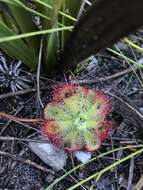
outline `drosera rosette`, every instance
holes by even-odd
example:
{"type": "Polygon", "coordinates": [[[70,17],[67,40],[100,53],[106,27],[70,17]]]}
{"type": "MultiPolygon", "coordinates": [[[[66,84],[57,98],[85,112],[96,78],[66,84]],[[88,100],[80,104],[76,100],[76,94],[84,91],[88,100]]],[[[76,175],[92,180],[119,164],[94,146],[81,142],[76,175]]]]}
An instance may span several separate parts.
{"type": "Polygon", "coordinates": [[[61,148],[61,147],[71,152],[84,149],[88,151],[95,151],[100,147],[102,143],[107,137],[112,126],[111,122],[107,120],[107,116],[109,115],[110,111],[110,106],[109,99],[103,92],[72,84],[63,84],[65,85],[56,86],[53,92],[53,97],[50,103],[45,107],[44,114],[44,120],[45,118],[44,124],[42,128],[45,135],[54,143],[61,148]]]}
{"type": "Polygon", "coordinates": [[[101,91],[95,90],[80,86],[72,84],[65,84],[63,85],[59,85],[55,87],[51,101],[47,105],[44,110],[44,118],[29,119],[31,118],[22,118],[16,117],[6,113],[0,112],[0,118],[4,118],[16,121],[32,123],[36,123],[42,125],[42,130],[44,135],[48,137],[52,142],[60,148],[63,148],[71,152],[84,149],[88,151],[94,151],[101,147],[102,142],[106,139],[112,126],[112,122],[108,121],[107,117],[110,113],[110,107],[109,98],[101,91]]]}

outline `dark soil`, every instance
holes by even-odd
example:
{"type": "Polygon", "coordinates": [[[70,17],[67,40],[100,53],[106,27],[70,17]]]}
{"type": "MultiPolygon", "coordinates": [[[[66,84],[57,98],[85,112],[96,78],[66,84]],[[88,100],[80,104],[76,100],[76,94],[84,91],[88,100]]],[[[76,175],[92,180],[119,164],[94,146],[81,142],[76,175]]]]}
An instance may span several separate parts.
{"type": "MultiPolygon", "coordinates": [[[[90,60],[88,65],[79,65],[78,70],[74,73],[75,77],[71,76],[72,79],[80,84],[105,91],[110,98],[112,106],[112,111],[110,118],[113,123],[113,128],[108,139],[104,143],[99,151],[92,153],[93,157],[110,150],[128,145],[137,145],[142,143],[143,139],[143,119],[139,114],[143,114],[143,83],[143,74],[141,69],[135,69],[135,73],[131,71],[124,73],[124,71],[131,68],[127,62],[107,51],[105,51],[95,56],[95,60],[90,60]]],[[[10,156],[4,156],[1,152],[6,152],[26,160],[30,160],[46,168],[52,169],[46,165],[32,152],[28,146],[28,143],[23,140],[8,140],[8,137],[23,138],[35,138],[41,133],[40,126],[30,125],[31,124],[24,126],[19,123],[8,121],[0,118],[0,190],[42,190],[57,178],[61,177],[65,171],[61,171],[53,173],[47,173],[21,161],[19,161],[10,156]],[[1,137],[7,137],[7,140],[2,140],[1,137]],[[32,129],[28,127],[34,127],[32,129]]],[[[18,80],[24,76],[31,82],[27,82],[29,87],[23,85],[21,89],[17,89],[13,92],[10,84],[6,85],[1,85],[0,92],[0,111],[1,111],[25,118],[27,117],[34,118],[42,117],[43,111],[38,100],[36,90],[36,74],[28,71],[23,65],[21,74],[14,80],[18,80]]],[[[129,181],[131,181],[132,190],[143,175],[143,167],[142,163],[143,159],[143,155],[141,154],[127,161],[104,174],[98,182],[94,178],[82,186],[87,189],[106,190],[129,189],[129,181]]],[[[127,150],[121,150],[92,162],[72,173],[72,176],[79,181],[108,166],[118,160],[123,158],[136,150],[131,148],[127,150]]],[[[40,78],[41,98],[44,105],[45,105],[49,102],[52,88],[60,82],[66,82],[61,75],[62,81],[52,80],[49,79],[42,73],[40,78]]],[[[65,190],[67,189],[76,183],[71,176],[66,176],[65,178],[54,186],[52,190],[65,190]]],[[[139,60],[142,58],[141,54],[135,50],[131,48],[123,46],[120,50],[131,58],[139,60]]],[[[69,154],[68,164],[64,169],[68,171],[73,168],[72,161],[69,154]]],[[[142,32],[138,32],[135,37],[142,37],[142,32]]],[[[76,167],[79,163],[74,157],[74,163],[76,167]]],[[[9,58],[8,65],[12,62],[9,58]]],[[[83,189],[83,187],[78,187],[77,189],[83,189]]],[[[136,39],[139,44],[141,45],[140,41],[136,39]]]]}

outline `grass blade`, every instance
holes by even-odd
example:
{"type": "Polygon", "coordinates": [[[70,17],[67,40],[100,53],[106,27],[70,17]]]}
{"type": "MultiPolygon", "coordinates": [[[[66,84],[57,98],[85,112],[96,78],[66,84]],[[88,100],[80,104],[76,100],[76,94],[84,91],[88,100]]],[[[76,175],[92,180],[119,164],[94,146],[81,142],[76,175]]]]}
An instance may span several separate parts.
{"type": "MultiPolygon", "coordinates": [[[[14,41],[16,42],[11,41],[7,41],[7,42],[0,43],[0,48],[10,56],[16,59],[18,59],[20,60],[29,66],[33,69],[37,68],[36,67],[37,58],[36,58],[34,53],[32,49],[28,49],[30,48],[20,39],[16,40],[14,41]]],[[[10,30],[9,29],[9,28],[0,21],[0,39],[7,38],[4,36],[9,36],[14,37],[14,33],[10,30]]]]}
{"type": "Polygon", "coordinates": [[[24,9],[29,12],[39,16],[42,18],[47,19],[45,20],[50,20],[50,18],[41,13],[40,12],[30,8],[26,6],[21,2],[17,0],[14,0],[13,2],[9,0],[0,0],[2,2],[15,6],[20,7],[24,9]]]}
{"type": "Polygon", "coordinates": [[[87,182],[93,179],[94,178],[96,178],[98,181],[99,179],[103,174],[111,169],[112,169],[116,166],[117,166],[122,163],[128,160],[133,157],[137,156],[139,154],[143,153],[143,148],[140,148],[140,149],[130,154],[122,159],[117,161],[110,165],[106,167],[100,171],[94,174],[83,180],[79,182],[73,186],[67,189],[68,190],[73,190],[87,182]]]}
{"type": "MultiPolygon", "coordinates": [[[[7,36],[3,34],[4,35],[0,36],[0,43],[5,42],[11,41],[15,40],[29,37],[34,36],[47,34],[60,31],[67,30],[72,30],[73,28],[73,26],[68,26],[66,27],[56,28],[45,30],[44,30],[33,32],[23,34],[13,35],[13,33],[10,34],[12,35],[7,35],[7,36]]],[[[0,32],[1,34],[1,30],[0,32]]]]}
{"type": "MultiPolygon", "coordinates": [[[[54,32],[56,33],[52,33],[45,37],[45,47],[44,56],[44,60],[46,67],[47,70],[54,68],[56,63],[57,63],[57,59],[58,45],[58,33],[54,32]]],[[[49,1],[45,1],[47,5],[52,7],[52,9],[45,7],[44,12],[43,14],[47,14],[51,19],[50,21],[44,23],[44,28],[50,28],[48,29],[58,28],[58,15],[63,2],[63,0],[47,0],[49,1]]]]}
{"type": "MultiPolygon", "coordinates": [[[[73,0],[64,0],[64,2],[62,8],[62,12],[67,13],[71,16],[71,17],[76,19],[78,15],[82,1],[82,0],[75,1],[73,0]]],[[[68,39],[71,33],[72,32],[65,31],[67,32],[63,31],[61,37],[61,42],[62,52],[64,47],[64,46],[68,39]]],[[[61,15],[61,19],[60,21],[63,25],[70,26],[68,25],[73,25],[75,24],[75,20],[72,20],[68,18],[63,15],[62,17],[61,15]]]]}
{"type": "Polygon", "coordinates": [[[143,148],[143,147],[142,143],[141,145],[135,145],[123,147],[117,148],[114,149],[104,153],[102,153],[99,155],[89,160],[85,163],[83,163],[75,167],[63,175],[59,178],[55,179],[45,190],[49,190],[55,186],[56,184],[62,180],[67,176],[81,167],[85,167],[86,164],[87,166],[87,164],[97,160],[98,159],[111,154],[117,151],[121,150],[125,150],[135,148],[143,148]]]}
{"type": "MultiPolygon", "coordinates": [[[[34,24],[32,20],[32,14],[26,10],[20,7],[11,5],[9,3],[9,8],[18,25],[21,32],[22,33],[26,33],[36,31],[36,26],[34,24]]],[[[34,49],[34,51],[38,52],[39,46],[39,39],[36,37],[30,37],[32,38],[27,38],[25,39],[29,45],[30,47],[34,49]]],[[[21,0],[23,1],[21,2],[25,4],[26,2],[25,0],[21,0]]]]}

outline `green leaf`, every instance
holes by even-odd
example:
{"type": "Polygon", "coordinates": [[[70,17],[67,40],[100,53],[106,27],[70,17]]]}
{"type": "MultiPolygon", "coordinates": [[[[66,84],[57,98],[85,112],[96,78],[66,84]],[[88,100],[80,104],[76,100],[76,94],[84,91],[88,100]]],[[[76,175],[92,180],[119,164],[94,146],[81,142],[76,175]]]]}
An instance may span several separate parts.
{"type": "MultiPolygon", "coordinates": [[[[80,8],[82,1],[83,0],[64,0],[62,8],[62,12],[66,13],[71,16],[71,17],[76,19],[79,13],[80,8]]],[[[68,39],[71,33],[70,31],[66,31],[65,33],[63,30],[61,37],[62,44],[61,45],[63,51],[64,46],[68,39]]],[[[61,21],[60,21],[63,25],[67,26],[76,24],[75,23],[75,21],[68,18],[64,16],[59,17],[61,18],[61,21]]]]}
{"type": "Polygon", "coordinates": [[[92,151],[93,150],[94,150],[99,146],[97,145],[101,145],[100,144],[99,140],[95,138],[95,137],[90,131],[86,130],[84,134],[85,139],[88,149],[92,151]]]}
{"type": "Polygon", "coordinates": [[[16,6],[22,8],[31,13],[39,16],[42,18],[47,19],[45,20],[50,20],[50,18],[44,15],[38,11],[35,10],[26,6],[21,2],[18,0],[12,0],[14,1],[6,0],[0,0],[0,1],[9,4],[7,5],[11,5],[16,6]]]}
{"type": "MultiPolygon", "coordinates": [[[[52,70],[57,62],[58,43],[58,34],[56,33],[52,33],[47,36],[44,37],[45,48],[44,53],[44,60],[47,70],[51,69],[52,70]]],[[[46,6],[44,6],[43,9],[42,13],[51,18],[52,19],[48,21],[44,21],[43,19],[43,29],[50,28],[48,29],[57,28],[58,26],[58,15],[63,2],[63,0],[43,0],[42,2],[48,5],[46,6]],[[48,8],[49,6],[53,8],[50,9],[48,8]]]]}
{"type": "MultiPolygon", "coordinates": [[[[39,35],[43,35],[43,55],[42,61],[46,66],[47,70],[52,70],[50,69],[55,68],[55,64],[57,63],[58,55],[61,49],[61,42],[66,42],[67,37],[63,38],[65,40],[61,40],[61,31],[66,30],[72,31],[72,26],[76,20],[75,15],[77,16],[80,5],[82,0],[75,1],[73,0],[35,0],[36,9],[31,8],[27,6],[27,0],[0,0],[2,2],[8,5],[10,11],[13,18],[15,22],[13,26],[16,27],[13,32],[9,29],[13,29],[10,25],[5,22],[5,27],[7,24],[8,33],[4,35],[4,32],[0,37],[0,47],[4,46],[3,47],[4,51],[8,53],[11,56],[17,59],[22,56],[22,53],[18,55],[17,50],[19,48],[11,50],[9,44],[14,48],[13,44],[19,42],[31,52],[32,56],[28,56],[24,55],[24,56],[28,58],[21,58],[21,60],[30,66],[32,63],[30,61],[35,62],[36,58],[32,61],[32,57],[38,55],[39,41],[39,35]],[[35,27],[32,21],[32,16],[33,14],[41,17],[43,22],[41,31],[36,31],[35,27]],[[65,20],[65,24],[73,24],[68,27],[64,27],[64,22],[60,24],[59,15],[62,19],[66,18],[65,20]],[[65,7],[68,12],[63,11],[62,6],[65,7]],[[20,34],[16,35],[17,29],[20,34]],[[22,41],[21,38],[26,38],[22,41]],[[13,43],[12,40],[17,40],[13,43]],[[11,34],[8,32],[12,32],[11,34]],[[2,43],[7,42],[9,43],[2,43]]],[[[8,17],[5,17],[7,21],[9,21],[8,17]]],[[[65,31],[62,36],[66,35],[65,31]]]]}
{"type": "Polygon", "coordinates": [[[57,33],[52,33],[49,38],[48,42],[47,43],[47,48],[45,52],[45,65],[47,70],[52,70],[54,69],[57,62],[57,44],[58,40],[57,37],[57,33]]]}
{"type": "MultiPolygon", "coordinates": [[[[34,53],[32,49],[30,49],[20,38],[19,40],[11,41],[0,43],[0,48],[10,56],[16,59],[18,59],[22,61],[24,63],[28,65],[26,66],[32,67],[30,68],[34,69],[36,68],[37,58],[36,58],[34,53]]],[[[5,24],[0,21],[0,38],[11,36],[15,35],[15,33],[10,30],[5,24]]]]}
{"type": "Polygon", "coordinates": [[[5,42],[16,40],[29,37],[34,36],[47,34],[60,31],[66,30],[73,29],[73,26],[67,26],[69,27],[56,28],[45,30],[44,30],[33,32],[21,34],[15,35],[17,34],[13,35],[15,33],[12,33],[12,35],[6,36],[4,36],[0,37],[0,43],[5,42]]]}
{"type": "Polygon", "coordinates": [[[79,111],[80,113],[82,110],[81,104],[82,106],[83,104],[83,102],[81,100],[81,94],[79,93],[80,94],[76,94],[64,99],[65,100],[63,100],[66,106],[67,106],[71,113],[74,113],[74,115],[77,115],[79,111]]]}
{"type": "MultiPolygon", "coordinates": [[[[19,6],[11,5],[10,4],[8,5],[10,10],[18,25],[21,32],[22,33],[26,33],[36,31],[36,27],[33,22],[32,19],[32,14],[28,11],[19,6]]],[[[29,38],[25,38],[25,39],[31,48],[33,48],[36,53],[38,52],[39,48],[39,43],[40,43],[38,38],[36,37],[33,37],[29,38]]],[[[26,7],[26,2],[25,0],[21,0],[21,4],[22,2],[26,7]]]]}
{"type": "Polygon", "coordinates": [[[7,24],[7,27],[13,31],[13,32],[18,33],[18,29],[14,20],[14,19],[9,12],[7,7],[6,7],[4,3],[0,3],[0,8],[1,6],[0,14],[1,20],[6,26],[7,24]]]}
{"type": "MultiPolygon", "coordinates": [[[[53,9],[53,8],[50,4],[46,3],[43,1],[39,0],[35,0],[36,3],[37,1],[37,6],[38,8],[38,4],[44,6],[44,7],[49,9],[53,9]]],[[[65,16],[67,18],[75,22],[77,21],[77,19],[73,17],[68,14],[65,13],[61,11],[59,11],[59,15],[65,16]]],[[[38,10],[41,10],[41,6],[39,6],[40,9],[38,10]]]]}
{"type": "Polygon", "coordinates": [[[70,115],[66,109],[67,108],[62,105],[58,105],[48,104],[45,109],[44,112],[44,117],[47,119],[55,119],[59,121],[61,120],[62,121],[71,120],[71,116],[70,115]]]}

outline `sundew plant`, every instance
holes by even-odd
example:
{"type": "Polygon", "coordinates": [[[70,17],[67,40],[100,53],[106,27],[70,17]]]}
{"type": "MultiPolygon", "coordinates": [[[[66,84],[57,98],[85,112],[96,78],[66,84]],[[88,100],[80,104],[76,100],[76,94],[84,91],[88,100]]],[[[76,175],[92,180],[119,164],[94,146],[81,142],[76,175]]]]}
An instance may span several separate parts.
{"type": "Polygon", "coordinates": [[[68,152],[72,152],[77,150],[81,150],[94,151],[100,148],[103,141],[107,138],[110,131],[112,127],[112,123],[108,118],[111,109],[109,99],[102,91],[97,90],[73,84],[65,84],[61,85],[58,85],[54,88],[51,101],[47,104],[44,110],[44,116],[41,118],[32,118],[34,119],[26,118],[22,118],[16,117],[6,113],[0,112],[0,118],[4,118],[9,119],[13,121],[17,121],[29,123],[36,123],[41,125],[42,134],[52,142],[59,148],[67,150],[68,152]]]}
{"type": "Polygon", "coordinates": [[[110,106],[108,97],[101,91],[99,91],[80,86],[72,84],[65,84],[56,87],[53,93],[53,97],[51,102],[47,105],[44,111],[44,117],[45,119],[43,127],[43,131],[46,136],[58,146],[64,148],[70,152],[77,150],[84,149],[88,151],[94,151],[98,149],[101,145],[102,141],[105,140],[112,126],[110,121],[107,120],[107,116],[110,112],[110,106]]]}

